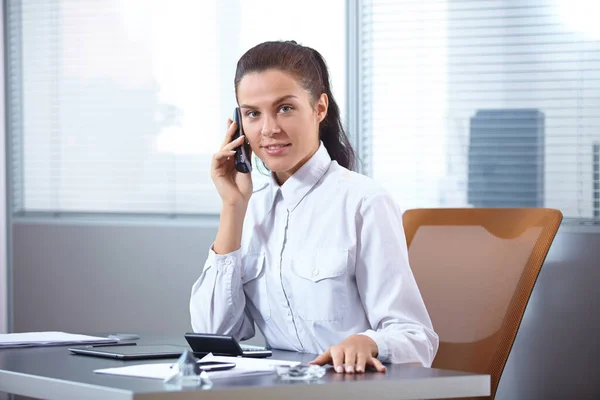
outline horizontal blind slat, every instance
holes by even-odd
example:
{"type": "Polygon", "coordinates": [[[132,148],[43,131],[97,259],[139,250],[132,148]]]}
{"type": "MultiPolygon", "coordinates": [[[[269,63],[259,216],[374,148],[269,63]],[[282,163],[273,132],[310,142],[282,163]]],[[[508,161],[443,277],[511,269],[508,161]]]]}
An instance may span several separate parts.
{"type": "Polygon", "coordinates": [[[540,0],[524,4],[499,1],[400,1],[370,0],[363,7],[361,34],[363,98],[370,102],[370,114],[363,120],[371,139],[372,157],[371,174],[385,185],[404,208],[429,206],[542,205],[562,209],[565,217],[581,220],[598,218],[600,179],[600,32],[580,24],[572,24],[574,18],[552,0],[540,0]]]}

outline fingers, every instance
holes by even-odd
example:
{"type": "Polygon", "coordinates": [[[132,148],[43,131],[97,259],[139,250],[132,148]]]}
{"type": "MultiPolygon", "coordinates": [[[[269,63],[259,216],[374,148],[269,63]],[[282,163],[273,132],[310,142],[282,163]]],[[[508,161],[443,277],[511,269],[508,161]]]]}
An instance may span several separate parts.
{"type": "MultiPolygon", "coordinates": [[[[237,129],[237,124],[230,119],[228,119],[228,128],[223,142],[222,142],[220,151],[225,151],[232,150],[244,144],[247,139],[246,139],[245,135],[242,135],[237,138],[233,140],[232,139],[237,129]]],[[[252,156],[252,152],[249,145],[248,148],[249,152],[248,157],[251,158],[252,156]]]]}
{"type": "Polygon", "coordinates": [[[351,374],[355,372],[356,361],[357,357],[356,351],[351,348],[346,350],[345,355],[345,363],[346,373],[351,374]]]}
{"type": "Polygon", "coordinates": [[[212,160],[212,169],[215,170],[219,168],[225,163],[229,161],[231,157],[235,154],[235,150],[223,150],[214,154],[212,160]]]}
{"type": "Polygon", "coordinates": [[[349,374],[360,373],[365,373],[367,365],[379,372],[385,372],[386,368],[379,360],[366,351],[361,351],[352,347],[342,348],[344,347],[333,346],[310,362],[310,364],[323,365],[330,363],[333,364],[334,370],[338,373],[345,373],[349,374]]]}
{"type": "Polygon", "coordinates": [[[338,373],[343,373],[344,369],[343,365],[345,360],[345,355],[344,351],[338,348],[333,348],[331,351],[331,356],[333,364],[334,370],[338,373]]]}
{"type": "Polygon", "coordinates": [[[235,150],[221,150],[213,155],[213,159],[216,160],[222,160],[223,158],[228,159],[232,156],[235,155],[235,150]]]}
{"type": "Polygon", "coordinates": [[[367,360],[367,355],[364,353],[358,353],[356,357],[356,363],[355,370],[356,368],[356,373],[364,373],[367,360]]]}
{"type": "Polygon", "coordinates": [[[324,365],[331,362],[331,356],[329,348],[327,351],[320,355],[308,364],[323,365],[324,365]]]}
{"type": "Polygon", "coordinates": [[[371,356],[371,360],[367,363],[372,366],[379,372],[384,372],[386,371],[386,367],[383,365],[379,359],[372,357],[371,356]]]}
{"type": "Polygon", "coordinates": [[[245,136],[241,136],[223,146],[221,150],[221,151],[226,150],[232,150],[238,147],[243,144],[245,139],[246,139],[245,136]]]}
{"type": "Polygon", "coordinates": [[[237,127],[237,124],[230,119],[228,119],[228,127],[225,135],[224,140],[221,145],[221,148],[223,148],[228,144],[230,143],[233,135],[236,131],[237,127]]]}

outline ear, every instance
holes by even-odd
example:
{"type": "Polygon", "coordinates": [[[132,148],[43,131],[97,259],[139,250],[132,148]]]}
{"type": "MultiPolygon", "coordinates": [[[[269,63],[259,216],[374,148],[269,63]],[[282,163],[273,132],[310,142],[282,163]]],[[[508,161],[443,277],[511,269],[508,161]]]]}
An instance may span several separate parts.
{"type": "Polygon", "coordinates": [[[317,100],[315,110],[316,112],[317,122],[320,123],[324,120],[327,114],[328,106],[328,101],[329,103],[328,97],[326,93],[322,93],[318,99],[317,100]]]}

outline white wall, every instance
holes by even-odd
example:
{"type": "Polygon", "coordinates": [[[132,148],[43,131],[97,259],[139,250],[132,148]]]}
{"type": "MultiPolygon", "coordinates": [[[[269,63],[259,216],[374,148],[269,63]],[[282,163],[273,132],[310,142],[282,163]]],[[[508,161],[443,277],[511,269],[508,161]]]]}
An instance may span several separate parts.
{"type": "Polygon", "coordinates": [[[5,131],[4,72],[4,41],[3,34],[4,30],[3,25],[3,9],[0,7],[0,78],[0,173],[0,333],[6,332],[8,323],[7,319],[8,311],[7,270],[7,234],[6,207],[6,183],[5,179],[6,175],[5,170],[6,166],[5,153],[5,147],[6,135],[5,131]]]}

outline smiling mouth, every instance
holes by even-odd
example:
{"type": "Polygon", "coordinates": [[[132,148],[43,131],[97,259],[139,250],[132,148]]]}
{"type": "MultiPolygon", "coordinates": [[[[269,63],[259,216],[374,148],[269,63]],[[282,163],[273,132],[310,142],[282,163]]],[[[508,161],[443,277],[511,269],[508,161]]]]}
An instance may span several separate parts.
{"type": "Polygon", "coordinates": [[[270,150],[275,150],[286,147],[290,146],[292,144],[285,144],[283,145],[279,145],[263,146],[263,148],[270,150]]]}

